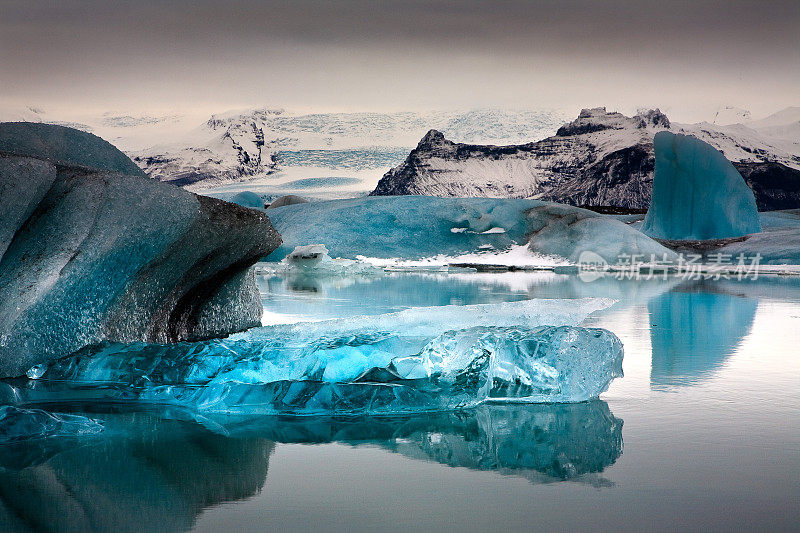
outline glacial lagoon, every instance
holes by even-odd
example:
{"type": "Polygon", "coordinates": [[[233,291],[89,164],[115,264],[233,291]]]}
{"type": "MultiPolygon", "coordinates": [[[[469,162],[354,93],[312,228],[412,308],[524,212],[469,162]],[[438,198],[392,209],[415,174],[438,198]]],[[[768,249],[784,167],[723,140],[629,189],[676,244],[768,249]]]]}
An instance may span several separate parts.
{"type": "Polygon", "coordinates": [[[177,406],[84,402],[47,405],[49,438],[8,439],[0,455],[0,530],[51,530],[54,524],[103,531],[214,531],[222,527],[244,531],[270,529],[355,531],[380,527],[398,531],[420,528],[455,531],[557,529],[671,529],[700,524],[711,530],[750,528],[793,529],[800,521],[800,359],[800,277],[775,275],[754,280],[617,279],[609,275],[590,282],[553,272],[477,273],[416,272],[363,276],[259,276],[265,324],[386,314],[416,307],[517,302],[534,298],[613,298],[619,302],[590,316],[580,325],[612,331],[624,342],[623,377],[615,379],[598,400],[566,404],[488,404],[452,411],[395,416],[289,417],[203,413],[177,406]]]}

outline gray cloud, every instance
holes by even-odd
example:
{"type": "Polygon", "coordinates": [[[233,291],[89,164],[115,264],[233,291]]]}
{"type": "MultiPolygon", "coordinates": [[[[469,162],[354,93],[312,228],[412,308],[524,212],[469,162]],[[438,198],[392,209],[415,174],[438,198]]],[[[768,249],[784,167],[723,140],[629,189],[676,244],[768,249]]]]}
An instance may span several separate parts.
{"type": "Polygon", "coordinates": [[[41,2],[0,0],[0,82],[6,99],[70,103],[75,105],[166,106],[187,104],[222,106],[262,104],[383,108],[502,105],[656,104],[688,107],[715,102],[766,108],[795,104],[800,81],[800,4],[794,0],[770,2],[716,1],[459,1],[430,2],[297,0],[290,2],[75,1],[41,2]]]}

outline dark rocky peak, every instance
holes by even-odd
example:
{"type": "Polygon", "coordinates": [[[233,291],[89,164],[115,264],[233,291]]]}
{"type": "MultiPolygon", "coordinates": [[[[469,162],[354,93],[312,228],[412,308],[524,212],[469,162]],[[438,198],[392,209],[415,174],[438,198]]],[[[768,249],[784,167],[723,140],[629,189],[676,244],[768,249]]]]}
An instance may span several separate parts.
{"type": "Polygon", "coordinates": [[[642,128],[650,126],[668,129],[670,128],[670,122],[667,116],[657,108],[656,109],[644,110],[639,110],[635,118],[640,120],[639,128],[642,128]]]}
{"type": "Polygon", "coordinates": [[[618,112],[608,112],[605,107],[594,108],[581,110],[578,118],[558,129],[557,135],[563,137],[581,135],[589,133],[607,130],[620,130],[628,128],[644,128],[650,126],[668,128],[670,123],[666,116],[657,109],[653,110],[642,111],[634,117],[628,117],[618,112]]]}
{"type": "Polygon", "coordinates": [[[430,129],[417,145],[417,150],[426,150],[443,147],[444,146],[452,143],[445,138],[443,133],[434,129],[430,129]]]}

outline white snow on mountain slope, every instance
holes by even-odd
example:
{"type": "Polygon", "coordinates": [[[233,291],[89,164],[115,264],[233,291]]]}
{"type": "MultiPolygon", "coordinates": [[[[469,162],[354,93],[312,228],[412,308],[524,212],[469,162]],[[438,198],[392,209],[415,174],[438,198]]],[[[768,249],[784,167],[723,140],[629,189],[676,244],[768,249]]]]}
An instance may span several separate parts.
{"type": "Polygon", "coordinates": [[[511,111],[487,109],[464,112],[333,113],[295,114],[279,109],[265,108],[214,115],[202,125],[173,143],[156,146],[130,153],[134,160],[154,178],[175,183],[193,190],[212,190],[222,193],[238,188],[237,184],[247,182],[248,189],[263,194],[293,193],[322,197],[343,197],[364,194],[371,190],[385,171],[403,160],[411,146],[431,127],[441,127],[456,138],[476,142],[524,142],[551,134],[563,121],[563,115],[555,111],[511,111]]]}
{"type": "MultiPolygon", "coordinates": [[[[372,190],[387,170],[402,163],[409,151],[429,129],[436,129],[451,141],[480,145],[505,145],[511,147],[487,157],[465,152],[463,157],[430,157],[430,173],[419,176],[420,190],[427,194],[471,196],[535,196],[540,184],[580,174],[579,169],[604,161],[618,173],[635,173],[643,152],[651,151],[652,137],[663,126],[637,118],[609,112],[572,121],[575,127],[587,127],[593,131],[549,138],[538,150],[519,150],[519,146],[550,136],[569,118],[562,110],[523,111],[484,109],[463,112],[329,113],[299,113],[278,109],[263,108],[228,112],[211,116],[189,113],[134,113],[68,114],[31,107],[0,106],[0,120],[27,120],[71,125],[103,137],[125,151],[153,177],[222,197],[245,189],[272,196],[291,193],[318,198],[354,197],[372,190]]],[[[788,108],[764,119],[747,121],[746,126],[720,124],[746,118],[746,111],[722,106],[713,119],[718,123],[673,124],[671,130],[694,134],[715,146],[733,161],[775,161],[800,169],[800,108],[788,108]]],[[[627,195],[640,195],[635,179],[627,195]]]]}
{"type": "Polygon", "coordinates": [[[748,127],[757,131],[763,136],[768,138],[775,144],[781,147],[788,152],[792,153],[796,153],[800,152],[800,106],[786,108],[765,118],[748,123],[748,127]]]}
{"type": "Polygon", "coordinates": [[[752,120],[752,116],[750,111],[732,106],[720,106],[716,111],[711,121],[712,124],[719,125],[741,124],[745,124],[752,120]]]}
{"type": "Polygon", "coordinates": [[[382,178],[373,194],[378,195],[414,194],[463,197],[495,197],[536,198],[580,205],[605,205],[645,209],[649,202],[652,183],[654,134],[665,129],[693,135],[711,144],[732,161],[749,163],[774,162],[796,169],[800,168],[800,150],[787,150],[785,145],[741,124],[722,126],[707,123],[691,124],[670,124],[666,116],[655,109],[630,117],[601,108],[582,110],[577,119],[559,129],[557,135],[535,143],[512,146],[496,146],[457,144],[447,139],[439,132],[429,132],[404,162],[390,171],[382,178]]]}
{"type": "Polygon", "coordinates": [[[730,161],[754,162],[771,161],[783,164],[792,168],[800,169],[800,145],[787,142],[775,137],[767,135],[760,129],[755,129],[750,125],[736,124],[724,126],[715,125],[703,122],[696,124],[675,124],[672,129],[674,132],[691,134],[719,149],[730,161]]]}

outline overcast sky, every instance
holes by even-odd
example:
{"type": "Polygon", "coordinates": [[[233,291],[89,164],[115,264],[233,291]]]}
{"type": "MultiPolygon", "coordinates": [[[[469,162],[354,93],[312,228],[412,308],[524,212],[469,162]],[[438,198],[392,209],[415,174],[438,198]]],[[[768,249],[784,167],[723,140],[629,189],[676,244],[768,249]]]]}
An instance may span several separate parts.
{"type": "Polygon", "coordinates": [[[337,1],[142,1],[0,0],[0,98],[8,102],[83,109],[161,112],[191,107],[214,111],[251,106],[281,106],[293,109],[334,110],[396,110],[470,108],[475,107],[570,108],[602,105],[621,110],[657,105],[681,119],[718,105],[741,106],[760,116],[790,105],[800,105],[800,0],[751,1],[583,1],[337,1]]]}

